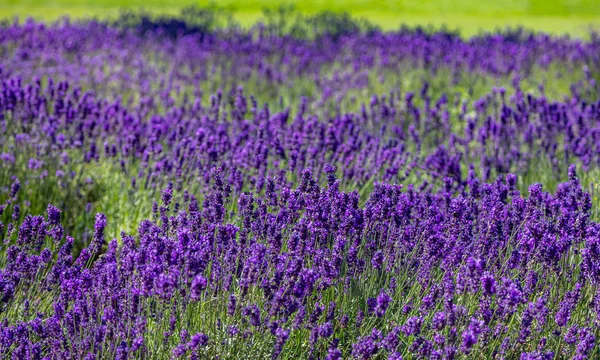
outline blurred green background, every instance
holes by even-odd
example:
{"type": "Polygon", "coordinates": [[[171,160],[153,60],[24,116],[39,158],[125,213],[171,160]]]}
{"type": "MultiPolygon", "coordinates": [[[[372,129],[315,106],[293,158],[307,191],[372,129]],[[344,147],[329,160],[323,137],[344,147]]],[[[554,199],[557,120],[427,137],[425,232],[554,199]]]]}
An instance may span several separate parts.
{"type": "MultiPolygon", "coordinates": [[[[429,1],[407,0],[394,1],[360,0],[298,0],[285,3],[294,6],[296,10],[306,13],[314,13],[325,10],[340,12],[348,12],[354,16],[364,18],[378,25],[385,30],[398,28],[402,24],[411,25],[431,25],[437,27],[444,25],[453,30],[459,30],[465,37],[484,31],[489,31],[501,28],[520,26],[554,34],[567,34],[578,37],[587,37],[591,30],[600,30],[600,0],[433,0],[429,1]]],[[[47,21],[55,20],[67,15],[73,18],[90,17],[98,17],[103,18],[117,16],[122,9],[134,9],[142,7],[149,12],[177,14],[182,7],[193,5],[208,6],[209,2],[201,1],[177,0],[170,1],[164,0],[0,0],[0,18],[7,19],[18,17],[22,19],[30,17],[47,21]]],[[[276,0],[252,0],[244,1],[222,0],[214,4],[232,10],[237,21],[246,26],[251,25],[261,19],[265,8],[275,9],[283,3],[276,0]]]]}

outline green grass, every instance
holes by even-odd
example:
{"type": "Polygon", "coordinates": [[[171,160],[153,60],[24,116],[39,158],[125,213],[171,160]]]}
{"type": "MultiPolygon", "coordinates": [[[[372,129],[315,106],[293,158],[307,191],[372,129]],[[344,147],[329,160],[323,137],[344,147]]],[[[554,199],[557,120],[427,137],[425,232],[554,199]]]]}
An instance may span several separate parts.
{"type": "MultiPolygon", "coordinates": [[[[340,11],[370,11],[374,10],[383,12],[428,14],[459,13],[479,15],[484,14],[530,15],[549,15],[558,16],[581,15],[600,15],[600,9],[596,0],[506,0],[501,2],[494,0],[440,0],[426,1],[404,0],[397,1],[351,0],[302,0],[288,2],[301,11],[312,12],[318,12],[323,10],[340,11]]],[[[3,0],[3,4],[8,7],[13,6],[33,7],[44,6],[61,8],[76,7],[101,8],[113,8],[142,6],[160,8],[169,8],[187,5],[206,5],[208,1],[173,0],[49,0],[3,0]]],[[[220,6],[247,11],[278,7],[282,2],[278,0],[251,0],[242,2],[231,0],[221,0],[217,2],[220,6]]]]}
{"type": "MultiPolygon", "coordinates": [[[[491,31],[501,28],[521,26],[554,34],[567,34],[578,37],[586,37],[591,29],[600,30],[600,7],[597,0],[554,0],[544,1],[536,0],[522,1],[510,0],[501,2],[489,0],[476,1],[471,0],[397,1],[354,0],[350,1],[332,0],[327,1],[307,0],[293,2],[296,10],[308,14],[328,10],[336,12],[349,12],[354,16],[364,18],[378,25],[385,30],[397,29],[401,24],[412,26],[418,25],[439,27],[443,26],[460,31],[463,36],[471,36],[484,31],[491,31]]],[[[151,12],[177,14],[182,7],[189,5],[208,5],[203,1],[174,0],[176,1],[156,0],[143,1],[139,0],[61,0],[48,1],[38,0],[1,0],[0,5],[0,18],[31,17],[46,21],[52,21],[65,16],[76,18],[97,17],[101,18],[114,17],[123,9],[143,8],[151,12]]],[[[241,3],[231,0],[217,1],[219,6],[232,10],[236,20],[245,26],[249,26],[264,18],[263,10],[277,8],[281,2],[275,0],[251,1],[241,3]]]]}

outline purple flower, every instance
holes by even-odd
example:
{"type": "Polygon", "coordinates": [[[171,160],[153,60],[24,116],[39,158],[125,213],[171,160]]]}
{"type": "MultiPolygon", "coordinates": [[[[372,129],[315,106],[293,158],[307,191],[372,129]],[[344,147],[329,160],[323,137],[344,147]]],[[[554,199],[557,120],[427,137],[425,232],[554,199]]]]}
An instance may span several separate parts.
{"type": "Polygon", "coordinates": [[[407,336],[415,335],[419,335],[423,321],[423,319],[419,317],[409,317],[406,322],[401,328],[403,333],[407,336]]]}
{"type": "Polygon", "coordinates": [[[232,293],[229,297],[228,305],[227,309],[227,313],[229,316],[233,316],[235,314],[236,306],[237,300],[236,302],[236,298],[232,293]]]}
{"type": "Polygon", "coordinates": [[[325,360],[340,360],[343,358],[341,350],[340,350],[337,348],[330,348],[325,358],[325,360]]]}
{"type": "Polygon", "coordinates": [[[193,335],[192,335],[189,342],[188,342],[187,346],[189,350],[196,350],[200,348],[201,347],[207,346],[209,339],[209,338],[206,334],[202,333],[197,333],[193,335]]]}
{"type": "Polygon", "coordinates": [[[206,288],[207,286],[207,279],[203,276],[201,274],[197,274],[192,281],[190,289],[190,294],[192,299],[195,300],[199,300],[202,294],[206,288]]]}
{"type": "Polygon", "coordinates": [[[481,281],[481,285],[483,290],[483,294],[486,296],[490,296],[496,293],[497,289],[496,288],[496,283],[494,277],[489,273],[487,273],[482,276],[481,281]]]}
{"type": "Polygon", "coordinates": [[[21,185],[18,179],[15,179],[15,180],[11,186],[10,195],[9,193],[9,198],[15,198],[20,188],[20,184],[21,185]]]}
{"type": "Polygon", "coordinates": [[[275,331],[275,337],[276,337],[274,350],[273,355],[274,358],[278,357],[281,352],[282,352],[283,348],[289,337],[290,331],[286,329],[281,328],[277,328],[275,331]]]}
{"type": "Polygon", "coordinates": [[[382,251],[377,251],[373,256],[372,260],[371,261],[372,266],[376,269],[380,269],[381,268],[384,261],[385,260],[384,255],[382,251]]]}
{"type": "Polygon", "coordinates": [[[375,313],[377,317],[381,317],[384,316],[392,299],[385,291],[383,291],[378,295],[377,300],[377,304],[375,308],[375,313]]]}
{"type": "Polygon", "coordinates": [[[319,336],[323,338],[327,338],[333,335],[334,330],[331,322],[327,322],[319,326],[319,336]]]}
{"type": "Polygon", "coordinates": [[[560,304],[559,309],[556,313],[555,318],[556,324],[561,327],[565,327],[570,318],[571,313],[574,308],[579,300],[581,289],[581,284],[577,283],[574,290],[565,293],[565,296],[560,304]]]}
{"type": "Polygon", "coordinates": [[[484,322],[476,319],[472,319],[466,330],[463,332],[462,337],[461,351],[466,354],[467,354],[471,351],[473,347],[478,341],[478,336],[483,332],[484,322]]]}
{"type": "Polygon", "coordinates": [[[61,211],[58,208],[53,205],[49,204],[47,208],[48,218],[49,222],[54,225],[56,225],[60,224],[60,215],[61,211]]]}

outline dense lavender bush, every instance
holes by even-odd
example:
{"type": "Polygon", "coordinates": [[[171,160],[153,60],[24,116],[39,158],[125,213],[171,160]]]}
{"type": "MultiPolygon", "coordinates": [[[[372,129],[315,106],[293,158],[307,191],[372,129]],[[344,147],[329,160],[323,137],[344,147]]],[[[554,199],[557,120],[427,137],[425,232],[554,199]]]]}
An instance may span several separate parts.
{"type": "Polygon", "coordinates": [[[245,31],[232,23],[224,27],[214,13],[200,12],[187,18],[123,17],[112,25],[98,22],[14,23],[0,27],[0,325],[0,354],[15,359],[191,358],[430,359],[478,358],[519,359],[596,358],[600,314],[600,229],[595,179],[600,169],[600,108],[599,89],[600,43],[594,34],[587,41],[517,31],[482,35],[466,41],[451,33],[404,29],[387,33],[344,16],[324,14],[286,25],[276,19],[245,31]],[[306,24],[319,25],[316,33],[307,34],[306,24]]]}
{"type": "Polygon", "coordinates": [[[6,257],[1,280],[5,317],[1,341],[2,351],[17,357],[42,357],[42,352],[57,357],[170,357],[234,357],[238,354],[324,357],[333,354],[363,358],[377,355],[436,358],[470,355],[481,357],[511,356],[516,353],[585,357],[593,350],[600,311],[595,305],[598,301],[597,245],[600,225],[590,220],[591,197],[582,190],[574,170],[570,170],[571,181],[559,185],[555,196],[542,191],[541,184],[532,185],[526,198],[514,188],[514,176],[483,185],[473,179],[461,193],[419,191],[413,187],[377,183],[364,206],[360,206],[358,193],[340,191],[335,177],[329,186],[319,187],[310,170],[304,170],[297,188],[275,186],[268,199],[247,192],[237,199],[237,211],[227,214],[233,192],[217,170],[201,206],[191,194],[185,204],[171,204],[172,189],[167,187],[153,219],[140,222],[137,236],[126,235],[108,242],[104,235],[107,218],[97,213],[92,239],[76,260],[71,257],[72,238],[63,234],[60,210],[49,204],[46,216],[26,216],[22,222],[8,222],[5,239],[6,257]]]}

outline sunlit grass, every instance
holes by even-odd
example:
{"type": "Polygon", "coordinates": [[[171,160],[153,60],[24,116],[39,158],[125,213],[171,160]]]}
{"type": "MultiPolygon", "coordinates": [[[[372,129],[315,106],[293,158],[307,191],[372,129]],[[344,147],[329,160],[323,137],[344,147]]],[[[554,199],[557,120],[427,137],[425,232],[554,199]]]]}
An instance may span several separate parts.
{"type": "MultiPolygon", "coordinates": [[[[410,1],[392,2],[376,2],[371,0],[331,1],[302,0],[290,3],[294,9],[306,14],[314,14],[324,10],[339,12],[349,12],[352,16],[367,19],[384,30],[394,30],[402,25],[413,26],[429,26],[437,28],[444,26],[450,29],[459,31],[463,36],[469,37],[485,31],[492,31],[509,27],[523,27],[552,34],[573,36],[585,38],[589,36],[590,31],[600,29],[600,6],[593,1],[584,0],[573,2],[555,0],[548,2],[532,1],[510,1],[506,2],[484,1],[443,1],[439,0],[423,2],[410,1]]],[[[96,17],[101,19],[114,18],[123,10],[142,8],[153,13],[177,15],[182,7],[190,5],[208,5],[203,2],[179,0],[174,2],[158,0],[147,1],[131,0],[126,1],[108,0],[97,1],[83,0],[43,1],[38,0],[18,1],[11,0],[0,3],[0,19],[10,19],[16,17],[23,19],[29,17],[46,21],[54,21],[65,16],[77,19],[96,17]]],[[[217,1],[218,6],[232,11],[234,19],[247,28],[264,19],[264,9],[274,9],[282,4],[276,0],[241,2],[228,1],[217,1]]]]}

